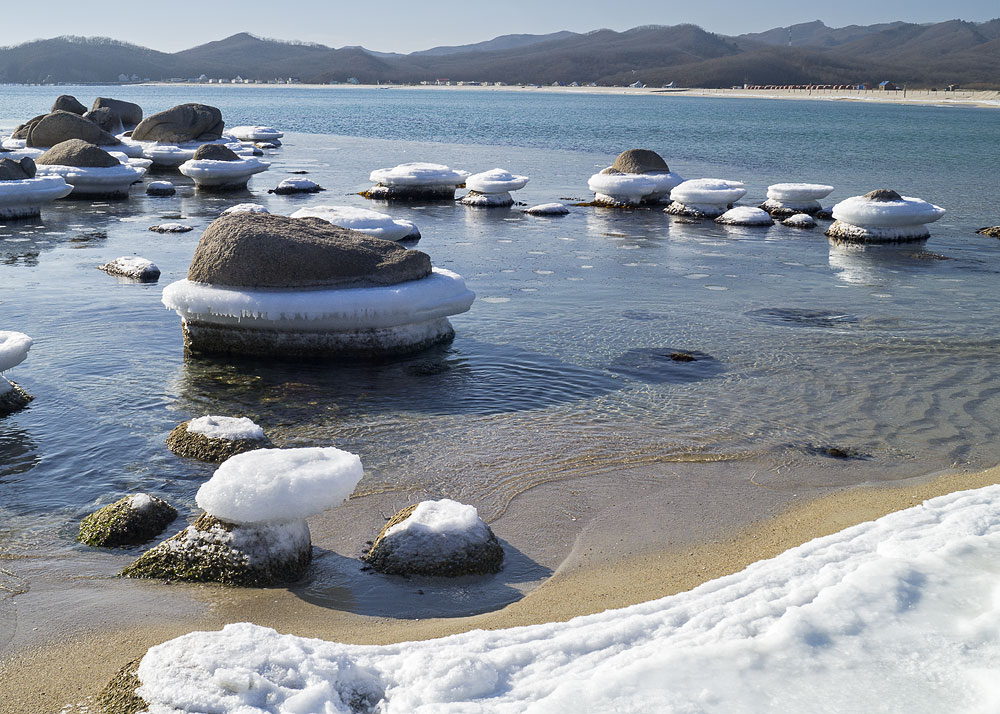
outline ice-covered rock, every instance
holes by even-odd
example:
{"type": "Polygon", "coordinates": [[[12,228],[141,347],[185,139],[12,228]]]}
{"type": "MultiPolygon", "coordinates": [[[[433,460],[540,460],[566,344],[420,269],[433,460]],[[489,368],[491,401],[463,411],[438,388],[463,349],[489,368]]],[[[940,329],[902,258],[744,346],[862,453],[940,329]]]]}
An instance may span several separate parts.
{"type": "Polygon", "coordinates": [[[411,221],[393,218],[389,215],[368,209],[342,205],[319,205],[300,209],[291,214],[291,218],[303,218],[310,217],[322,219],[334,225],[362,232],[377,238],[391,241],[412,240],[415,234],[419,239],[419,232],[411,221]]]}
{"type": "Polygon", "coordinates": [[[672,189],[683,181],[681,177],[670,171],[668,166],[659,154],[650,150],[642,149],[631,149],[622,152],[611,166],[592,176],[588,181],[588,188],[595,193],[594,203],[611,207],[628,207],[661,202],[670,196],[672,189]]]}
{"type": "Polygon", "coordinates": [[[225,209],[222,213],[223,215],[237,213],[241,213],[245,212],[266,214],[271,212],[267,208],[259,204],[249,203],[240,203],[225,209]]]}
{"type": "Polygon", "coordinates": [[[513,205],[514,201],[509,192],[523,188],[530,181],[527,176],[514,175],[504,169],[496,168],[491,170],[469,176],[466,180],[466,186],[470,192],[460,201],[465,205],[476,207],[500,207],[513,205]]]}
{"type": "Polygon", "coordinates": [[[192,159],[180,164],[179,171],[194,180],[197,188],[202,189],[219,191],[246,190],[248,179],[253,175],[267,170],[270,164],[253,157],[242,158],[226,146],[215,144],[208,144],[198,148],[192,159]]]}
{"type": "Polygon", "coordinates": [[[569,210],[564,204],[558,203],[546,203],[526,208],[523,212],[533,215],[550,216],[557,216],[569,214],[569,210]]]}
{"type": "Polygon", "coordinates": [[[918,241],[930,237],[926,225],[941,218],[946,213],[944,209],[918,198],[906,197],[888,189],[879,189],[860,196],[852,197],[838,203],[833,208],[834,223],[827,229],[826,235],[836,240],[864,243],[892,243],[918,241]]]}
{"type": "Polygon", "coordinates": [[[3,377],[2,373],[7,371],[24,361],[33,343],[30,337],[26,334],[14,331],[0,331],[0,418],[24,407],[32,400],[31,396],[15,383],[9,381],[3,377]]]}
{"type": "Polygon", "coordinates": [[[672,202],[665,210],[668,214],[701,218],[715,218],[722,215],[734,203],[746,194],[746,187],[742,182],[707,178],[685,181],[676,186],[671,192],[672,202]]]}
{"type": "Polygon", "coordinates": [[[172,182],[163,180],[149,182],[146,187],[146,194],[150,196],[159,197],[167,197],[175,195],[176,192],[176,188],[172,182]]]}
{"type": "Polygon", "coordinates": [[[493,573],[500,571],[504,555],[501,545],[487,524],[480,519],[475,508],[446,498],[436,501],[424,501],[401,510],[388,521],[363,559],[376,570],[387,574],[452,576],[493,573]]]}
{"type": "Polygon", "coordinates": [[[124,497],[86,517],[81,521],[77,541],[95,547],[115,547],[141,544],[160,534],[178,515],[175,508],[160,498],[143,493],[124,497]]]}
{"type": "Polygon", "coordinates": [[[799,213],[814,215],[821,210],[820,199],[824,198],[832,192],[834,187],[822,184],[802,183],[781,183],[768,186],[766,201],[759,207],[775,217],[786,217],[799,213]]]}
{"type": "Polygon", "coordinates": [[[276,188],[269,190],[269,193],[273,193],[279,195],[290,195],[304,193],[316,193],[326,190],[315,182],[308,179],[297,177],[293,177],[281,181],[276,188]]]}
{"type": "Polygon", "coordinates": [[[291,218],[269,214],[239,213],[221,216],[208,227],[198,244],[187,278],[165,288],[162,302],[181,315],[186,347],[195,352],[266,355],[296,357],[334,354],[379,355],[415,351],[451,338],[453,330],[447,316],[467,311],[475,297],[458,274],[431,268],[429,256],[359,232],[338,227],[316,218],[291,218]]]}
{"type": "Polygon", "coordinates": [[[98,266],[99,269],[115,276],[127,278],[144,282],[152,282],[158,280],[161,273],[160,269],[152,262],[147,259],[136,256],[122,256],[102,265],[98,266]]]}
{"type": "Polygon", "coordinates": [[[723,225],[746,226],[768,226],[773,225],[774,221],[768,212],[759,208],[744,206],[736,206],[715,219],[715,222],[723,225]]]}
{"type": "Polygon", "coordinates": [[[369,178],[377,184],[363,194],[366,198],[388,200],[422,200],[427,201],[454,200],[455,190],[465,183],[470,174],[465,171],[452,169],[445,165],[421,162],[409,162],[394,167],[373,170],[369,178]]]}
{"type": "Polygon", "coordinates": [[[36,176],[32,178],[0,180],[0,218],[8,219],[32,217],[39,215],[43,205],[68,195],[74,190],[61,176],[36,176]]]}
{"type": "Polygon", "coordinates": [[[212,463],[220,463],[235,455],[256,449],[266,448],[271,445],[262,428],[246,417],[233,417],[208,415],[181,423],[170,432],[166,442],[169,449],[178,455],[212,463]]]}
{"type": "Polygon", "coordinates": [[[146,167],[123,163],[100,147],[79,139],[71,139],[55,145],[35,160],[39,176],[59,176],[72,186],[72,195],[80,197],[123,198],[128,196],[130,186],[142,179],[146,172],[146,167]]]}
{"type": "Polygon", "coordinates": [[[193,230],[193,226],[175,222],[168,222],[149,227],[149,231],[160,233],[185,233],[193,230]]]}
{"type": "Polygon", "coordinates": [[[805,213],[798,213],[790,216],[782,221],[783,225],[791,227],[809,229],[813,228],[817,225],[816,220],[813,216],[805,213]]]}
{"type": "Polygon", "coordinates": [[[227,133],[240,141],[261,142],[271,142],[284,136],[283,132],[268,126],[237,126],[229,129],[227,133]]]}
{"type": "Polygon", "coordinates": [[[217,107],[195,103],[186,103],[157,113],[143,119],[132,132],[132,140],[139,141],[171,143],[197,141],[204,142],[221,139],[224,128],[224,123],[221,112],[217,107]]]}

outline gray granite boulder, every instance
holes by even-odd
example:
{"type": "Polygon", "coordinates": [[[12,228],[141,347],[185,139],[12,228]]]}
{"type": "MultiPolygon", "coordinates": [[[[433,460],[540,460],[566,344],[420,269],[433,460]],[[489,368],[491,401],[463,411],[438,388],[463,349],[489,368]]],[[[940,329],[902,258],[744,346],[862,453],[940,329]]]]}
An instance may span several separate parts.
{"type": "Polygon", "coordinates": [[[668,172],[669,168],[667,164],[659,154],[653,151],[645,149],[630,149],[619,154],[608,173],[635,174],[654,172],[668,172]]]}
{"type": "Polygon", "coordinates": [[[78,115],[63,111],[58,111],[47,115],[31,126],[27,132],[26,141],[28,147],[52,147],[64,141],[71,139],[81,139],[90,143],[103,146],[108,145],[115,145],[120,143],[115,137],[102,129],[94,123],[78,115]]]}
{"type": "Polygon", "coordinates": [[[30,129],[48,114],[42,114],[42,115],[38,115],[30,119],[24,123],[17,126],[12,134],[11,138],[25,140],[30,129]]]}
{"type": "Polygon", "coordinates": [[[81,103],[72,95],[60,95],[54,102],[50,112],[65,111],[78,115],[83,115],[87,110],[85,106],[81,103]]]}
{"type": "Polygon", "coordinates": [[[133,127],[139,124],[143,118],[143,110],[139,105],[129,102],[111,98],[99,97],[95,99],[90,111],[96,111],[100,109],[106,108],[117,114],[123,125],[133,127]]]}
{"type": "Polygon", "coordinates": [[[30,157],[25,157],[17,161],[10,159],[0,159],[0,181],[11,181],[28,179],[34,177],[36,173],[35,163],[30,157]]]}
{"type": "Polygon", "coordinates": [[[86,112],[82,117],[94,123],[103,130],[113,135],[122,133],[124,129],[123,125],[118,115],[108,108],[100,108],[102,109],[93,110],[86,112]]]}
{"type": "Polygon", "coordinates": [[[132,132],[132,139],[139,141],[153,141],[173,143],[191,141],[211,141],[221,138],[224,127],[221,111],[212,106],[188,102],[152,115],[142,120],[132,132]]]}
{"type": "Polygon", "coordinates": [[[193,160],[238,161],[241,159],[238,155],[226,146],[219,144],[206,144],[199,147],[195,152],[193,156],[193,160]]]}
{"type": "Polygon", "coordinates": [[[115,547],[141,544],[160,534],[177,516],[176,509],[158,497],[140,493],[125,497],[85,517],[81,522],[77,541],[95,547],[115,547]]]}
{"type": "Polygon", "coordinates": [[[404,248],[395,243],[378,239],[360,232],[339,227],[317,218],[291,218],[274,214],[234,213],[220,216],[205,231],[196,249],[187,277],[192,281],[222,286],[254,288],[299,288],[385,286],[423,278],[431,273],[430,257],[422,252],[404,248]]]}
{"type": "Polygon", "coordinates": [[[120,161],[96,145],[79,139],[70,139],[56,144],[42,154],[35,162],[41,165],[54,165],[84,167],[112,167],[120,165],[120,161]]]}

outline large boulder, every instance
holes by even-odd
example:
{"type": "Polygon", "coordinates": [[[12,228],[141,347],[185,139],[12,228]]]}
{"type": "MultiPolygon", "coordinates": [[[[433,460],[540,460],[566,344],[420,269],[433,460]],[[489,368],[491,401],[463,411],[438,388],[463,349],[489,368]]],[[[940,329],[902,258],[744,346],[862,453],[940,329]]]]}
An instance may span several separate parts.
{"type": "Polygon", "coordinates": [[[119,116],[111,110],[107,108],[100,108],[100,109],[88,111],[82,117],[93,122],[103,130],[111,134],[119,134],[123,132],[124,128],[119,116]]]}
{"type": "Polygon", "coordinates": [[[120,143],[114,136],[102,129],[94,123],[78,115],[63,111],[57,111],[43,117],[29,128],[26,138],[27,147],[52,147],[64,141],[71,139],[81,139],[87,142],[98,145],[114,145],[120,143]]]}
{"type": "Polygon", "coordinates": [[[156,536],[177,517],[176,509],[160,498],[141,493],[125,497],[89,515],[82,520],[77,540],[82,543],[96,547],[113,547],[142,544],[156,536]]]}
{"type": "Polygon", "coordinates": [[[219,217],[206,229],[197,247],[187,276],[189,280],[214,285],[247,288],[297,288],[386,286],[423,278],[431,273],[430,259],[427,254],[331,224],[319,218],[291,218],[272,214],[234,213],[219,217]]]}
{"type": "Polygon", "coordinates": [[[191,141],[211,141],[221,138],[224,127],[221,111],[217,108],[208,105],[187,103],[159,112],[142,120],[133,131],[131,138],[137,141],[152,141],[173,143],[191,141]]]}
{"type": "Polygon", "coordinates": [[[118,166],[121,162],[99,147],[86,141],[78,139],[70,139],[56,144],[46,151],[36,160],[36,164],[82,167],[101,167],[105,168],[118,166]]]}
{"type": "Polygon", "coordinates": [[[78,115],[83,115],[87,110],[85,106],[81,103],[72,95],[60,95],[54,102],[50,112],[63,111],[69,112],[78,115]]]}
{"type": "Polygon", "coordinates": [[[620,153],[610,168],[615,172],[625,174],[638,174],[654,172],[669,172],[669,166],[659,154],[653,151],[645,149],[630,149],[620,153]]]}
{"type": "Polygon", "coordinates": [[[143,110],[139,105],[129,102],[111,98],[99,97],[95,99],[90,111],[95,111],[106,108],[117,114],[123,125],[133,127],[139,124],[143,118],[143,110]]]}
{"type": "Polygon", "coordinates": [[[34,177],[36,173],[36,169],[34,161],[30,157],[25,157],[18,161],[4,158],[0,160],[0,181],[11,181],[29,179],[34,177]]]}
{"type": "Polygon", "coordinates": [[[45,117],[49,115],[43,113],[42,115],[38,115],[30,119],[24,123],[17,126],[12,134],[11,138],[23,140],[27,138],[28,133],[32,127],[45,117]]]}
{"type": "Polygon", "coordinates": [[[195,152],[193,156],[193,160],[206,160],[225,161],[229,162],[241,160],[241,157],[224,145],[218,144],[206,144],[199,147],[195,152]]]}

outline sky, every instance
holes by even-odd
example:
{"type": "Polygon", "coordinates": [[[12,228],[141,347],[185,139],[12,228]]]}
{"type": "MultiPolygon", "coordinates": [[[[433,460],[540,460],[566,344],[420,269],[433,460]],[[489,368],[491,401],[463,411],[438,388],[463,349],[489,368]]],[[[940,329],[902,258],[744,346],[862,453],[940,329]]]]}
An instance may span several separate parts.
{"type": "Polygon", "coordinates": [[[591,0],[540,2],[536,0],[509,0],[505,2],[382,0],[375,2],[332,2],[328,0],[299,0],[286,6],[269,0],[242,0],[238,4],[183,0],[161,3],[127,3],[120,12],[91,12],[76,0],[48,0],[44,24],[32,23],[32,33],[0,40],[4,45],[62,35],[107,36],[170,53],[246,31],[268,38],[314,42],[333,47],[360,45],[372,50],[403,53],[443,45],[470,44],[505,34],[542,34],[563,30],[582,32],[603,28],[621,31],[638,25],[691,23],[720,34],[735,35],[820,19],[831,27],[897,21],[925,23],[957,19],[980,22],[1000,16],[998,0],[880,0],[839,0],[835,3],[788,0],[749,3],[744,0],[701,0],[695,3],[666,0],[629,0],[617,3],[591,0]]]}

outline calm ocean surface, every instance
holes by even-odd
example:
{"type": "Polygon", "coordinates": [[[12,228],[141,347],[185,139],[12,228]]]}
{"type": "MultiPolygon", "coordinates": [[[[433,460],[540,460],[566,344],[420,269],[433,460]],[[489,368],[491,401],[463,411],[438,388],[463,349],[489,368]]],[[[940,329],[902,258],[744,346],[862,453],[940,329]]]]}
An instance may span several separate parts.
{"type": "MultiPolygon", "coordinates": [[[[540,484],[556,481],[584,490],[590,476],[618,474],[649,480],[661,464],[730,460],[733,478],[745,478],[740,462],[773,464],[755,479],[764,488],[792,491],[902,478],[955,466],[977,468],[1000,463],[999,242],[973,230],[998,223],[996,168],[1000,163],[1000,111],[824,102],[498,92],[226,87],[0,87],[0,91],[0,130],[47,110],[58,92],[73,93],[87,105],[99,94],[139,102],[148,114],[188,100],[220,106],[228,124],[270,124],[287,131],[284,148],[268,152],[271,170],[250,180],[250,196],[202,197],[179,173],[157,173],[179,185],[176,198],[148,198],[138,184],[128,202],[61,202],[43,210],[42,219],[0,224],[0,328],[24,331],[36,340],[27,361],[7,374],[37,398],[29,408],[0,421],[0,550],[89,558],[97,575],[108,578],[122,561],[103,567],[73,541],[79,517],[139,489],[162,495],[190,516],[195,492],[214,467],[174,457],[163,443],[172,426],[205,413],[251,416],[282,446],[335,445],[360,454],[367,471],[357,493],[387,514],[417,498],[446,496],[473,503],[492,521],[540,484]],[[305,205],[344,204],[370,207],[416,221],[424,236],[418,245],[437,265],[460,272],[478,297],[470,312],[452,319],[458,336],[450,347],[384,365],[310,365],[184,359],[179,318],[159,303],[162,287],[184,276],[202,229],[226,207],[249,199],[285,215],[305,205]],[[761,202],[768,183],[811,180],[837,186],[828,203],[885,186],[948,208],[924,247],[847,253],[831,246],[821,230],[745,229],[673,221],[660,210],[617,211],[575,207],[567,218],[532,218],[515,209],[473,210],[459,205],[374,205],[357,196],[372,169],[408,161],[434,161],[475,172],[499,166],[533,178],[515,197],[528,204],[588,199],[587,179],[626,147],[655,148],[681,176],[732,178],[748,183],[747,206],[761,202]],[[158,285],[121,282],[94,269],[106,260],[133,253],[151,259],[164,271],[158,285]],[[304,197],[278,197],[265,193],[292,170],[305,170],[328,191],[304,197]],[[150,233],[147,227],[177,213],[196,230],[179,236],[150,233]],[[679,349],[709,356],[692,364],[675,364],[662,355],[679,349]],[[839,461],[821,453],[833,445],[863,457],[839,461]]],[[[374,533],[364,523],[353,556],[374,533]]]]}

